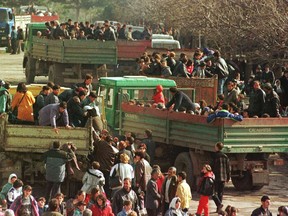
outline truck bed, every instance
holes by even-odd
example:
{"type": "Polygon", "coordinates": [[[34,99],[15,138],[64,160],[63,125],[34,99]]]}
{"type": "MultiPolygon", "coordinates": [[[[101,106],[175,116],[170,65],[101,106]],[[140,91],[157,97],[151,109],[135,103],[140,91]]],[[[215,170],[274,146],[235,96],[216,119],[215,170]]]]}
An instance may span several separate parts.
{"type": "Polygon", "coordinates": [[[122,104],[122,112],[120,127],[121,133],[132,131],[139,135],[147,128],[153,130],[153,139],[158,142],[194,149],[197,151],[206,151],[210,152],[214,151],[214,146],[216,142],[220,141],[224,143],[225,147],[223,151],[227,153],[259,153],[288,152],[288,118],[274,118],[254,119],[256,118],[245,119],[241,122],[237,122],[227,119],[218,119],[214,122],[210,124],[206,123],[206,117],[180,113],[164,111],[151,108],[133,106],[126,104],[122,104]]]}
{"type": "Polygon", "coordinates": [[[91,134],[89,128],[74,128],[70,129],[60,128],[59,134],[56,134],[52,128],[48,126],[46,127],[42,126],[26,125],[20,125],[10,124],[5,120],[1,118],[0,121],[0,136],[1,149],[12,152],[20,152],[43,153],[51,147],[53,141],[58,140],[63,144],[69,141],[76,145],[78,154],[87,154],[88,150],[91,145],[91,134]]]}
{"type": "Polygon", "coordinates": [[[51,61],[61,63],[86,64],[102,64],[117,65],[117,49],[115,41],[105,41],[105,42],[93,40],[52,40],[43,38],[33,37],[33,44],[31,53],[34,58],[36,58],[47,61],[51,61]]]}

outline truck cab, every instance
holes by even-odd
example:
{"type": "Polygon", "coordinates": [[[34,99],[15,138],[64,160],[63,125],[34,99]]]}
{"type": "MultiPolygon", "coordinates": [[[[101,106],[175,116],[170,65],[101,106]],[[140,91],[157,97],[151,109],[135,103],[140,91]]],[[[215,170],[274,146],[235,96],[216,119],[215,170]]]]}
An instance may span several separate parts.
{"type": "Polygon", "coordinates": [[[15,25],[15,21],[12,9],[10,8],[4,8],[0,7],[0,46],[8,46],[9,44],[9,39],[11,35],[12,27],[13,26],[15,25]]]}
{"type": "Polygon", "coordinates": [[[169,87],[175,87],[176,85],[175,81],[167,79],[155,78],[148,77],[144,76],[125,76],[123,77],[101,77],[98,84],[97,91],[97,96],[103,96],[105,105],[105,111],[107,123],[109,128],[119,133],[119,127],[121,119],[121,106],[122,102],[129,102],[129,100],[133,100],[140,103],[151,103],[154,92],[157,85],[162,85],[164,90],[163,91],[165,98],[169,98],[169,87]]]}

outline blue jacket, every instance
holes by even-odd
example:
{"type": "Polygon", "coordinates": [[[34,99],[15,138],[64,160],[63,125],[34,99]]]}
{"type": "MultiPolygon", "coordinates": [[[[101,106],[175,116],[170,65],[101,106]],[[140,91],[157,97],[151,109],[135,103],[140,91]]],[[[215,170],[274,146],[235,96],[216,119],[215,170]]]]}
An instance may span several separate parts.
{"type": "Polygon", "coordinates": [[[211,123],[212,122],[217,118],[224,118],[231,119],[235,121],[241,121],[243,120],[243,116],[241,115],[237,115],[233,114],[226,110],[220,110],[216,112],[212,114],[210,114],[207,118],[207,123],[211,123]]]}

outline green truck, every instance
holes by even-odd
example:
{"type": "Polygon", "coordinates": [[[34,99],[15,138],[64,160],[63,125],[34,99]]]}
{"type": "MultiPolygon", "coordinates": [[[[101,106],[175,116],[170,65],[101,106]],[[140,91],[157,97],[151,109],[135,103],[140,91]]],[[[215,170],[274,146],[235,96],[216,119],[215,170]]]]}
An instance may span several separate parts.
{"type": "Polygon", "coordinates": [[[87,73],[93,74],[95,78],[99,78],[101,76],[105,76],[107,72],[106,65],[117,65],[117,49],[115,41],[111,41],[81,40],[51,40],[44,37],[46,34],[46,27],[44,23],[31,23],[27,25],[26,32],[25,47],[23,63],[23,68],[25,68],[25,74],[27,83],[31,83],[34,82],[35,76],[48,76],[49,80],[61,85],[69,83],[69,84],[74,83],[81,82],[87,73]],[[42,33],[42,37],[37,37],[38,30],[42,33]]]}
{"type": "MultiPolygon", "coordinates": [[[[108,128],[116,134],[124,134],[128,132],[135,132],[140,139],[147,128],[153,130],[153,140],[157,143],[156,160],[162,167],[174,164],[178,170],[185,170],[188,175],[188,181],[194,190],[202,165],[210,160],[210,156],[214,149],[215,142],[222,141],[225,146],[223,151],[229,156],[232,170],[232,182],[238,190],[259,189],[269,183],[269,169],[268,156],[272,153],[281,153],[288,152],[288,118],[244,119],[241,123],[226,119],[218,119],[210,124],[206,123],[206,117],[174,112],[163,111],[155,108],[132,105],[127,104],[130,99],[136,100],[140,103],[150,103],[156,86],[160,84],[164,87],[164,96],[168,101],[171,97],[168,88],[176,86],[176,81],[156,78],[126,76],[128,77],[101,77],[98,83],[97,90],[99,107],[108,128]]],[[[19,177],[32,184],[42,182],[45,170],[40,158],[42,153],[49,148],[53,140],[59,140],[63,143],[70,141],[77,145],[77,158],[84,163],[79,163],[81,170],[75,170],[74,181],[80,181],[87,168],[85,164],[87,153],[92,148],[93,136],[92,127],[67,129],[61,128],[60,133],[56,134],[50,127],[14,125],[8,123],[5,118],[0,118],[0,156],[1,160],[0,167],[1,178],[6,180],[10,172],[16,172],[19,177]]],[[[194,100],[197,90],[189,88],[181,89],[194,100]]]]}
{"type": "MultiPolygon", "coordinates": [[[[269,177],[268,156],[272,153],[279,153],[288,152],[288,119],[284,118],[254,119],[256,118],[245,119],[241,122],[237,122],[227,119],[218,119],[209,125],[206,121],[207,117],[174,112],[164,111],[149,107],[144,107],[127,104],[130,99],[145,103],[150,103],[156,85],[162,84],[164,88],[164,94],[168,101],[171,96],[168,91],[169,87],[176,86],[175,81],[170,80],[142,77],[125,77],[119,78],[107,77],[99,79],[98,95],[104,96],[105,106],[105,112],[107,116],[107,123],[109,128],[118,134],[124,134],[127,132],[134,132],[140,139],[146,128],[153,130],[153,140],[157,142],[158,148],[157,153],[159,158],[168,161],[176,166],[178,170],[185,170],[188,175],[188,183],[194,188],[196,182],[203,164],[209,162],[214,149],[215,143],[219,141],[224,143],[225,147],[223,151],[229,156],[232,173],[232,182],[236,189],[241,190],[259,189],[269,183],[269,177]]],[[[198,93],[191,89],[182,89],[192,98],[198,93]]]]}

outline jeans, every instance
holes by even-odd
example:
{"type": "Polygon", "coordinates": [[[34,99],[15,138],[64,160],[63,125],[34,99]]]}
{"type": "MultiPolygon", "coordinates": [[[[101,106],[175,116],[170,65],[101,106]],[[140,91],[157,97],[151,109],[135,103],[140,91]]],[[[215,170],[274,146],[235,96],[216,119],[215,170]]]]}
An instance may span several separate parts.
{"type": "Polygon", "coordinates": [[[218,78],[218,82],[217,95],[222,94],[223,94],[224,90],[224,85],[227,79],[227,77],[219,79],[218,78]]]}

